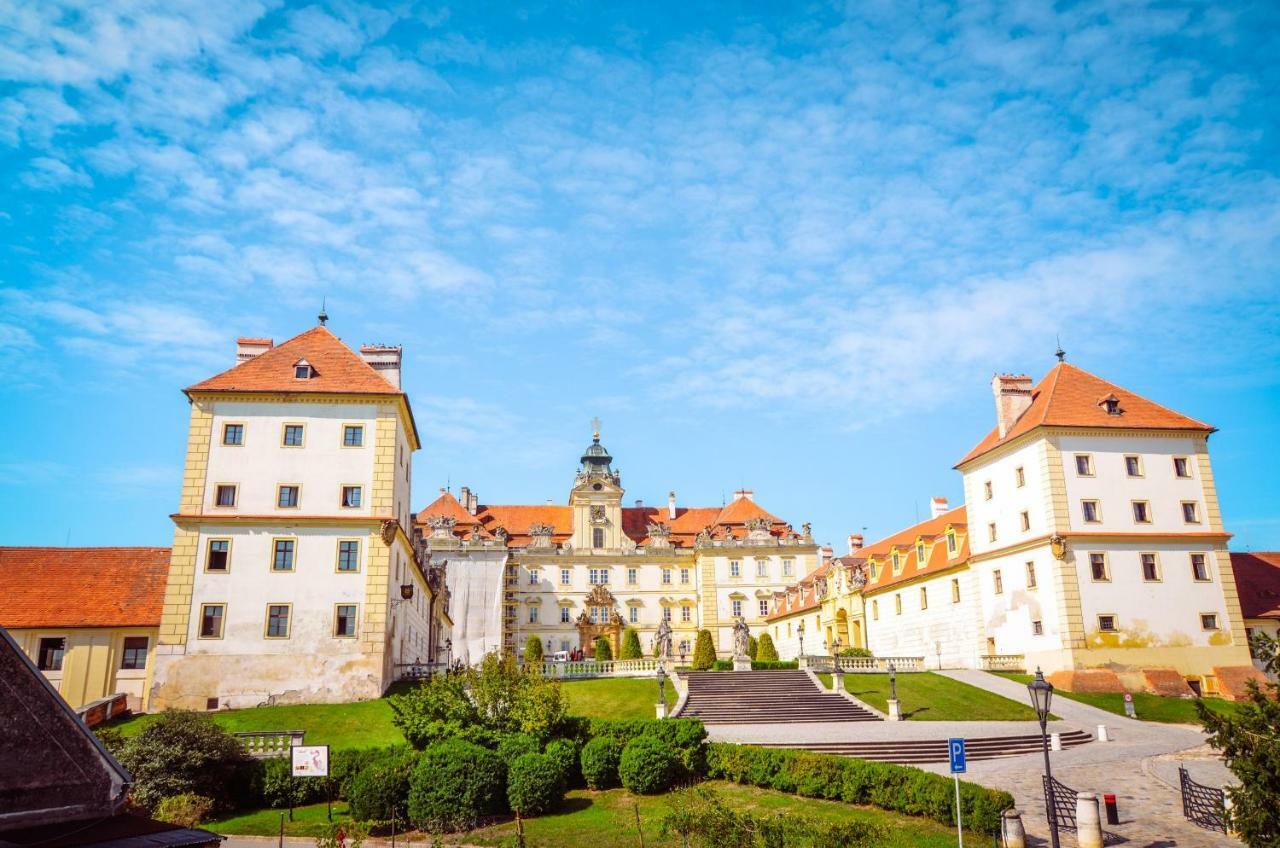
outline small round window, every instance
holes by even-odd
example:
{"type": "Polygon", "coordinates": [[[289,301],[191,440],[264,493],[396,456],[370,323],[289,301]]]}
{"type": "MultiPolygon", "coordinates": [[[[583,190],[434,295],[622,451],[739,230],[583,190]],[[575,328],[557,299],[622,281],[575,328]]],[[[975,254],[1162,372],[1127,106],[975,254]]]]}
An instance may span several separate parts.
{"type": "Polygon", "coordinates": [[[601,483],[597,483],[593,485],[593,490],[600,491],[603,487],[601,483]]]}

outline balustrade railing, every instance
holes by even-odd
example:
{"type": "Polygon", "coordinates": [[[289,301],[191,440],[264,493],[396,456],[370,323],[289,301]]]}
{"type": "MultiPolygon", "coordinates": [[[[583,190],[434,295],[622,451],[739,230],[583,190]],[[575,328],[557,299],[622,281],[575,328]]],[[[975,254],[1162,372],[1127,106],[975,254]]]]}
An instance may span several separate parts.
{"type": "Polygon", "coordinates": [[[654,659],[599,661],[590,660],[558,662],[552,661],[544,661],[538,666],[544,677],[563,679],[594,677],[635,677],[656,675],[659,663],[654,659]]]}
{"type": "Polygon", "coordinates": [[[251,757],[262,759],[288,756],[291,748],[302,745],[306,731],[299,730],[285,731],[234,732],[233,734],[251,757]]]}
{"type": "Polygon", "coordinates": [[[993,654],[991,655],[980,655],[979,660],[981,669],[987,671],[1025,672],[1026,664],[1024,655],[1018,654],[993,654]]]}
{"type": "Polygon", "coordinates": [[[923,657],[835,657],[824,655],[807,655],[799,658],[799,668],[821,673],[828,673],[838,669],[843,673],[887,673],[891,662],[894,666],[895,672],[920,672],[925,670],[925,662],[923,657]]]}

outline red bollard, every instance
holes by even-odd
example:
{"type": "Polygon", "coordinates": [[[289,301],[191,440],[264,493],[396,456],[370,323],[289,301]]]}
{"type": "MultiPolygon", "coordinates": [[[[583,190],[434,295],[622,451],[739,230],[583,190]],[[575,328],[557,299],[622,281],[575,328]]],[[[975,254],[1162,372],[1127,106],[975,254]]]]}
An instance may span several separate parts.
{"type": "Polygon", "coordinates": [[[1104,794],[1103,798],[1106,812],[1106,820],[1108,824],[1115,825],[1119,825],[1118,808],[1115,794],[1104,794]]]}

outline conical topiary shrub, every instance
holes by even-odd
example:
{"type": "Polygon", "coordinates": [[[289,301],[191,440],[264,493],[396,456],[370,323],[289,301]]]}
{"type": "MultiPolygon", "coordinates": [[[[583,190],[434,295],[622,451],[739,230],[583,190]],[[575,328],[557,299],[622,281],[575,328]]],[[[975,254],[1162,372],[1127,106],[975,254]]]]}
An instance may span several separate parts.
{"type": "Polygon", "coordinates": [[[698,632],[692,663],[692,669],[697,670],[710,670],[714,665],[716,658],[716,653],[710,631],[705,629],[698,632]]]}
{"type": "Polygon", "coordinates": [[[756,658],[758,662],[778,662],[780,659],[771,637],[767,632],[760,635],[756,658]]]}
{"type": "Polygon", "coordinates": [[[624,632],[623,643],[620,650],[619,659],[624,660],[628,660],[643,659],[643,654],[638,633],[635,629],[630,627],[624,632]]]}
{"type": "Polygon", "coordinates": [[[544,656],[542,644],[538,636],[534,635],[530,635],[527,640],[525,647],[524,658],[527,663],[539,663],[543,661],[544,656]]]}
{"type": "Polygon", "coordinates": [[[594,659],[598,661],[610,661],[614,658],[611,646],[607,638],[602,636],[596,638],[594,645],[595,651],[594,659]]]}

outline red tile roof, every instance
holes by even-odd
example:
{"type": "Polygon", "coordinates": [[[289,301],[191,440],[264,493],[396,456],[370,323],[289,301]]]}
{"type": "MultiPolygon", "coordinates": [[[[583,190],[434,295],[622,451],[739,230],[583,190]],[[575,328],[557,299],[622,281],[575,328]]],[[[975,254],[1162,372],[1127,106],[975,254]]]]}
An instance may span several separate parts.
{"type": "Polygon", "coordinates": [[[858,553],[867,560],[875,558],[877,576],[872,580],[870,566],[866,569],[867,583],[863,590],[863,594],[874,593],[919,577],[936,573],[965,563],[969,556],[966,507],[957,507],[937,517],[918,523],[863,548],[858,553]],[[945,532],[949,525],[956,530],[957,550],[954,555],[948,556],[945,532]],[[926,543],[926,557],[922,568],[917,559],[915,545],[918,538],[926,543]],[[892,563],[892,553],[895,548],[899,551],[901,566],[896,575],[892,563]]]}
{"type": "Polygon", "coordinates": [[[995,428],[958,463],[958,467],[1040,426],[1082,427],[1106,429],[1168,429],[1213,432],[1212,426],[1175,412],[1063,361],[1055,366],[1032,391],[1032,403],[1001,439],[999,429],[995,428]],[[1110,415],[1099,402],[1113,394],[1119,401],[1120,415],[1110,415]]]}
{"type": "Polygon", "coordinates": [[[474,525],[480,522],[466,510],[452,493],[446,490],[441,492],[438,498],[422,510],[419,514],[422,518],[442,516],[455,519],[456,526],[474,525]]]}
{"type": "Polygon", "coordinates": [[[1258,552],[1242,553],[1232,552],[1230,556],[1243,615],[1246,619],[1259,618],[1280,618],[1280,552],[1258,552]]]}
{"type": "Polygon", "coordinates": [[[187,392],[221,391],[339,393],[396,395],[403,394],[324,326],[317,326],[221,373],[187,388],[187,392]],[[314,373],[310,379],[297,379],[294,375],[294,365],[303,360],[310,364],[314,373]]]}
{"type": "Polygon", "coordinates": [[[159,626],[171,549],[155,547],[0,547],[0,625],[9,628],[159,626]]]}

